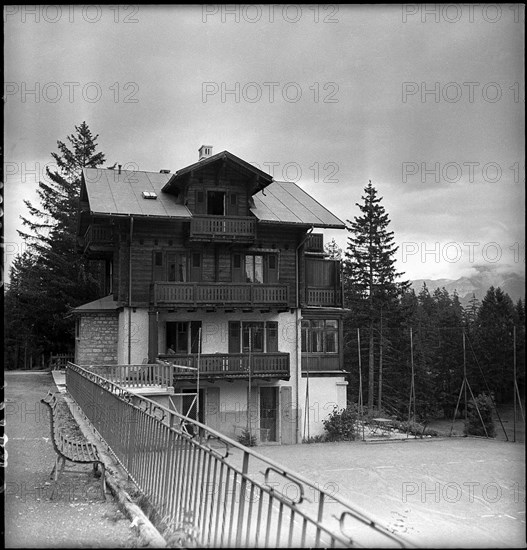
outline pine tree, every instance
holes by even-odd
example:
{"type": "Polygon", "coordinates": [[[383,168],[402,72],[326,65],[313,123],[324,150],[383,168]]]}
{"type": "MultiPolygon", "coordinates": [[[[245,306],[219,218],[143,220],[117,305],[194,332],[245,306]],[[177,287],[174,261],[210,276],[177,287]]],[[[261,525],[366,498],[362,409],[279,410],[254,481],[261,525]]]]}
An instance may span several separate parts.
{"type": "Polygon", "coordinates": [[[20,359],[19,349],[22,345],[30,353],[68,352],[73,341],[73,319],[67,316],[71,308],[99,297],[96,269],[77,249],[76,234],[82,168],[87,167],[96,168],[105,161],[104,154],[97,152],[97,135],[93,136],[88,125],[84,122],[75,128],[76,132],[68,137],[68,145],[61,141],[57,142],[59,153],[51,153],[57,168],[56,172],[47,168],[45,181],[39,181],[37,193],[41,203],[38,207],[25,200],[30,215],[21,219],[27,231],[18,231],[28,244],[25,253],[16,258],[11,273],[11,283],[6,294],[6,337],[11,344],[11,360],[20,359]]]}
{"type": "Polygon", "coordinates": [[[382,197],[377,197],[377,191],[370,182],[364,189],[363,204],[356,203],[361,212],[361,216],[356,216],[353,221],[347,220],[349,235],[344,265],[344,288],[347,306],[353,310],[347,324],[354,323],[358,326],[367,328],[368,337],[368,410],[372,413],[374,408],[375,368],[375,331],[379,332],[381,317],[386,319],[388,312],[393,312],[403,291],[408,287],[408,282],[399,282],[395,280],[403,274],[396,271],[394,257],[398,248],[395,246],[393,232],[387,230],[390,222],[389,217],[381,203],[382,197]]]}

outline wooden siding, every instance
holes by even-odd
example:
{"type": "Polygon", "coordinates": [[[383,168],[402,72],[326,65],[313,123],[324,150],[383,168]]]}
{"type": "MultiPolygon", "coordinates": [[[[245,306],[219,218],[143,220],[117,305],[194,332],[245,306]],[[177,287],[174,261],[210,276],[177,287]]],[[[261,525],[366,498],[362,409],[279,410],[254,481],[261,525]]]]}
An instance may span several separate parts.
{"type": "MultiPolygon", "coordinates": [[[[179,282],[168,280],[168,255],[181,254],[186,258],[186,276],[181,282],[200,282],[211,285],[222,283],[247,283],[243,258],[250,254],[264,254],[264,284],[286,285],[287,307],[296,307],[296,248],[307,231],[306,227],[286,227],[276,224],[257,224],[254,243],[230,243],[192,242],[188,240],[190,223],[186,221],[135,218],[133,228],[132,246],[129,245],[130,220],[126,219],[117,224],[114,233],[113,282],[114,294],[119,301],[128,304],[129,253],[132,261],[132,306],[153,305],[152,285],[156,282],[179,282]],[[271,254],[276,256],[276,269],[268,270],[268,258],[271,254]],[[233,257],[240,254],[242,265],[237,270],[233,270],[233,257]],[[154,253],[159,253],[163,264],[154,268],[154,253]],[[199,254],[200,268],[193,268],[193,254],[199,254]]],[[[323,306],[341,306],[338,262],[319,259],[307,258],[299,263],[301,301],[302,305],[323,306]]]]}

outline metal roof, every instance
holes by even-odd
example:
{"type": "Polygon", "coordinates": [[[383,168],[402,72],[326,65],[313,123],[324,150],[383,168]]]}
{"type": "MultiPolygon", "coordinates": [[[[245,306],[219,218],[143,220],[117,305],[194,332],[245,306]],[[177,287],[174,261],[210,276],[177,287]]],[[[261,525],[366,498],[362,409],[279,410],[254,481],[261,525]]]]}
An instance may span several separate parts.
{"type": "Polygon", "coordinates": [[[114,301],[113,296],[110,295],[85,304],[79,306],[73,309],[73,312],[95,312],[114,311],[120,308],[121,306],[118,302],[114,301]]]}
{"type": "MultiPolygon", "coordinates": [[[[122,170],[120,175],[117,170],[103,169],[84,169],[83,173],[90,210],[93,214],[151,216],[188,219],[193,216],[187,207],[177,203],[175,195],[161,191],[174,174],[122,170]],[[143,195],[144,191],[157,194],[157,199],[145,199],[143,195]]],[[[321,228],[346,228],[344,223],[293,182],[275,181],[253,196],[255,207],[250,209],[257,219],[262,222],[310,225],[321,228]]]]}
{"type": "Polygon", "coordinates": [[[346,227],[344,223],[293,182],[285,182],[275,181],[267,187],[253,196],[255,207],[250,209],[260,222],[268,222],[310,225],[321,228],[331,228],[342,229],[346,227]]]}
{"type": "Polygon", "coordinates": [[[87,169],[83,170],[84,179],[91,212],[99,214],[154,216],[177,218],[190,218],[191,214],[186,206],[176,203],[176,197],[171,194],[160,192],[163,187],[174,174],[122,170],[120,175],[117,170],[103,169],[87,169]],[[145,199],[142,194],[145,191],[157,193],[157,199],[145,199]]]}

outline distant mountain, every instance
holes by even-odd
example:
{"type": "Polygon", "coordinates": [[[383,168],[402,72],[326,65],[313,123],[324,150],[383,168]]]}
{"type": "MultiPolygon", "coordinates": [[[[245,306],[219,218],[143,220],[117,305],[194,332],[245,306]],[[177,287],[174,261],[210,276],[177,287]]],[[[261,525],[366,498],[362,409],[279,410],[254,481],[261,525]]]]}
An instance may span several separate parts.
{"type": "Polygon", "coordinates": [[[456,290],[462,305],[466,306],[474,294],[480,302],[487,292],[490,286],[499,287],[510,296],[515,304],[519,299],[525,300],[525,276],[517,273],[498,273],[490,269],[479,268],[476,275],[469,277],[462,277],[456,280],[446,279],[439,279],[435,280],[425,279],[419,279],[411,281],[412,288],[418,293],[422,288],[424,282],[431,293],[438,288],[445,288],[451,294],[456,290]]]}

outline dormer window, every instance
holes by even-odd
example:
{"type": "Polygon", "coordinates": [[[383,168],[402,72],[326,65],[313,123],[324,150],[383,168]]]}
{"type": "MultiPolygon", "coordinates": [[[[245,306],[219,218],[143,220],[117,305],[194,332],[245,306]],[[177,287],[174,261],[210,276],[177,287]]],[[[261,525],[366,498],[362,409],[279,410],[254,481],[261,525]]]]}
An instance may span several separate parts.
{"type": "Polygon", "coordinates": [[[207,196],[207,215],[225,215],[225,197],[226,193],[219,191],[208,191],[207,196]]]}

